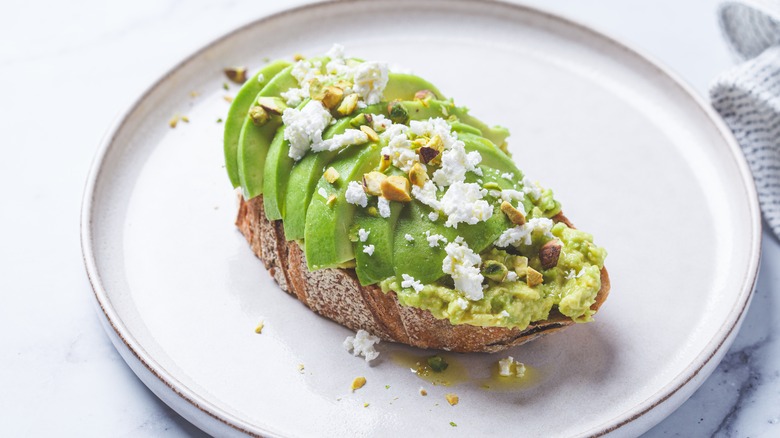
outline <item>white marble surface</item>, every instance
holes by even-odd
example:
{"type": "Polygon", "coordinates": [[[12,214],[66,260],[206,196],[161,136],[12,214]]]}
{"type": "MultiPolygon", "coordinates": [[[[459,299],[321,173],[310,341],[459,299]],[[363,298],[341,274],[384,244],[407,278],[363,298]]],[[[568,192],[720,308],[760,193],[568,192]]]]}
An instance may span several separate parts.
{"type": "MultiPolygon", "coordinates": [[[[263,15],[302,2],[198,1],[69,2],[12,0],[0,3],[0,83],[4,87],[0,105],[1,159],[0,169],[0,264],[0,436],[198,436],[200,432],[164,405],[138,380],[114,350],[99,323],[80,256],[78,225],[82,187],[96,146],[114,116],[155,79],[178,60],[220,34],[263,15]]],[[[780,328],[780,274],[776,268],[780,258],[780,243],[765,231],[762,270],[753,304],[736,342],[718,368],[689,401],[645,436],[716,436],[765,437],[780,436],[780,341],[775,334],[780,328]]],[[[645,51],[668,66],[704,94],[712,77],[732,64],[715,22],[716,1],[680,2],[669,0],[648,2],[552,0],[528,1],[592,25],[645,51]]]]}

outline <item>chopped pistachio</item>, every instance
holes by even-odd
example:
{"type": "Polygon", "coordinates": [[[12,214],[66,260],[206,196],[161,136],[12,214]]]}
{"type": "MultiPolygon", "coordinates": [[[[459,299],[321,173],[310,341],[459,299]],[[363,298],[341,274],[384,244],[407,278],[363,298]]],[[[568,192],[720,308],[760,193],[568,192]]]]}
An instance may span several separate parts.
{"type": "Polygon", "coordinates": [[[363,175],[362,181],[365,192],[369,195],[378,196],[382,194],[381,190],[381,186],[384,180],[388,178],[384,173],[373,171],[363,175]]]}
{"type": "Polygon", "coordinates": [[[445,397],[448,403],[452,406],[453,406],[457,405],[459,401],[459,397],[455,394],[453,393],[449,393],[445,395],[445,397]]]}
{"type": "Polygon", "coordinates": [[[389,389],[390,387],[390,385],[385,385],[385,389],[389,389]]]}
{"type": "Polygon", "coordinates": [[[324,87],[323,96],[321,100],[323,105],[330,110],[334,109],[342,100],[344,96],[344,91],[340,88],[332,86],[324,87]]]}
{"type": "Polygon", "coordinates": [[[387,111],[391,120],[395,123],[405,123],[408,119],[409,116],[408,111],[400,100],[394,100],[388,104],[387,111]]]}
{"type": "Polygon", "coordinates": [[[268,113],[278,115],[282,114],[287,107],[286,103],[282,99],[278,97],[272,97],[265,96],[257,98],[258,105],[265,109],[268,113]]]}
{"type": "Polygon", "coordinates": [[[331,206],[336,202],[337,198],[338,197],[334,194],[331,194],[326,200],[326,205],[331,206]]]}
{"type": "Polygon", "coordinates": [[[191,91],[189,94],[191,98],[195,98],[199,96],[199,93],[196,91],[191,91]]]}
{"type": "Polygon", "coordinates": [[[514,261],[514,271],[519,275],[517,276],[522,277],[526,275],[528,266],[528,258],[523,256],[515,256],[514,261]]]}
{"type": "Polygon", "coordinates": [[[233,102],[234,98],[232,96],[226,95],[222,97],[226,102],[231,103],[233,102]]]}
{"type": "Polygon", "coordinates": [[[303,374],[304,370],[305,369],[304,364],[300,363],[302,364],[298,364],[298,369],[299,373],[303,374]]]}
{"type": "Polygon", "coordinates": [[[512,223],[518,225],[522,225],[526,223],[526,219],[522,212],[517,209],[508,202],[503,200],[500,207],[501,211],[505,214],[512,223]]]}
{"type": "Polygon", "coordinates": [[[367,402],[366,401],[363,405],[364,408],[366,408],[370,406],[371,405],[367,402]]]}
{"type": "Polygon", "coordinates": [[[358,128],[364,125],[371,125],[373,122],[373,118],[371,114],[362,113],[350,120],[350,125],[355,128],[358,128]]]}
{"type": "Polygon", "coordinates": [[[227,82],[223,82],[222,88],[227,91],[230,88],[227,82]]]}
{"type": "Polygon", "coordinates": [[[352,93],[343,97],[341,103],[335,111],[340,115],[345,116],[353,113],[357,107],[359,95],[355,93],[352,93]]]}
{"type": "Polygon", "coordinates": [[[378,134],[370,127],[366,125],[362,125],[361,127],[360,125],[360,130],[366,134],[370,142],[376,142],[380,139],[379,138],[378,134]]]}
{"type": "Polygon", "coordinates": [[[218,118],[216,121],[216,123],[222,123],[223,121],[223,119],[222,118],[218,118]]]}
{"type": "Polygon", "coordinates": [[[340,176],[339,172],[333,167],[329,167],[324,173],[324,177],[327,182],[331,184],[335,183],[339,178],[340,176]]]}
{"type": "Polygon", "coordinates": [[[264,321],[260,321],[256,328],[254,330],[256,334],[261,334],[264,327],[264,321]]]}
{"type": "Polygon", "coordinates": [[[392,162],[390,155],[383,154],[380,160],[380,162],[379,171],[382,172],[389,168],[392,162]]]}
{"type": "Polygon", "coordinates": [[[418,149],[418,154],[422,163],[428,164],[432,162],[439,154],[438,150],[425,146],[418,149]]]}
{"type": "Polygon", "coordinates": [[[492,190],[501,190],[501,187],[495,182],[491,182],[493,181],[483,184],[483,188],[485,189],[492,190]]]}
{"type": "Polygon", "coordinates": [[[411,149],[416,150],[420,149],[421,147],[425,146],[429,139],[426,137],[420,137],[413,140],[412,139],[411,149]]]}
{"type": "Polygon", "coordinates": [[[362,377],[356,377],[353,381],[351,385],[351,391],[353,392],[358,389],[362,388],[366,383],[366,378],[361,376],[362,377]]]}
{"type": "Polygon", "coordinates": [[[262,126],[268,122],[269,116],[265,109],[258,105],[252,107],[249,112],[249,115],[252,121],[255,126],[262,126]]]}
{"type": "Polygon", "coordinates": [[[367,214],[368,214],[373,217],[379,217],[378,209],[376,207],[372,206],[366,209],[367,214]]]}
{"type": "Polygon", "coordinates": [[[302,55],[303,54],[297,53],[293,55],[293,60],[297,62],[298,61],[300,61],[306,58],[302,55]]]}
{"type": "Polygon", "coordinates": [[[424,89],[416,92],[414,96],[415,101],[416,100],[426,100],[433,99],[436,97],[434,93],[430,90],[424,89]]]}
{"type": "Polygon", "coordinates": [[[179,120],[179,116],[178,115],[174,115],[169,121],[168,123],[170,128],[176,128],[177,125],[179,120]]]}
{"type": "Polygon", "coordinates": [[[448,368],[449,364],[445,360],[445,359],[438,355],[427,358],[427,363],[431,369],[435,372],[442,372],[448,368]]]}
{"type": "Polygon", "coordinates": [[[381,182],[380,187],[382,196],[390,201],[407,202],[411,202],[410,189],[410,183],[407,178],[400,176],[390,176],[381,182]]]}
{"type": "Polygon", "coordinates": [[[505,265],[497,261],[493,260],[486,260],[482,265],[481,274],[485,277],[498,282],[503,282],[509,272],[505,265]]]}
{"type": "Polygon", "coordinates": [[[549,241],[543,245],[540,249],[539,254],[541,264],[543,269],[550,269],[557,266],[561,251],[561,246],[560,242],[556,239],[549,241]]]}
{"type": "Polygon", "coordinates": [[[247,79],[247,71],[246,67],[231,67],[223,70],[225,74],[232,82],[239,84],[243,84],[247,79]]]}
{"type": "Polygon", "coordinates": [[[457,427],[457,424],[455,422],[451,421],[448,423],[453,427],[457,427]]]}
{"type": "Polygon", "coordinates": [[[543,275],[531,267],[527,267],[526,276],[526,282],[528,286],[533,287],[543,283],[543,275]]]}
{"type": "Polygon", "coordinates": [[[412,167],[409,172],[409,178],[410,182],[414,185],[422,188],[426,182],[429,178],[426,170],[424,166],[419,163],[415,163],[412,167]]]}
{"type": "Polygon", "coordinates": [[[420,148],[419,152],[421,157],[424,163],[428,164],[429,163],[435,165],[441,163],[441,154],[444,150],[444,144],[442,138],[437,133],[427,142],[424,148],[420,148]],[[427,150],[431,149],[432,151],[427,150]]]}

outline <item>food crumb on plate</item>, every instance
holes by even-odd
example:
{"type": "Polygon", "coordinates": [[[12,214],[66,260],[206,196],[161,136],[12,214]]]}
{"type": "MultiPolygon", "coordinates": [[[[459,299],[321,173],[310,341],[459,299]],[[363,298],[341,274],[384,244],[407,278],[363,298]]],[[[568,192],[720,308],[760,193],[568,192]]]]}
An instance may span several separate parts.
{"type": "Polygon", "coordinates": [[[358,389],[362,388],[366,383],[367,382],[365,377],[359,376],[361,377],[356,377],[353,381],[351,385],[351,391],[353,392],[358,389]]]}
{"type": "Polygon", "coordinates": [[[455,394],[453,393],[449,393],[445,395],[445,397],[448,403],[452,406],[453,406],[457,405],[459,401],[459,397],[455,394]]]}

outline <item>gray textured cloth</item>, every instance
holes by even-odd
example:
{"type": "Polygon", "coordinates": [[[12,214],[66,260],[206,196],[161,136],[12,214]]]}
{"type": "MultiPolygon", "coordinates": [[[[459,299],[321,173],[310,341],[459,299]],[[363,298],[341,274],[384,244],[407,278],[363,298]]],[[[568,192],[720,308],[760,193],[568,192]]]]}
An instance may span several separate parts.
{"type": "Polygon", "coordinates": [[[755,179],[760,203],[764,217],[776,236],[780,237],[780,0],[742,0],[723,3],[720,8],[720,23],[727,40],[735,55],[744,62],[717,78],[710,91],[712,105],[721,115],[732,131],[743,150],[755,179]]]}

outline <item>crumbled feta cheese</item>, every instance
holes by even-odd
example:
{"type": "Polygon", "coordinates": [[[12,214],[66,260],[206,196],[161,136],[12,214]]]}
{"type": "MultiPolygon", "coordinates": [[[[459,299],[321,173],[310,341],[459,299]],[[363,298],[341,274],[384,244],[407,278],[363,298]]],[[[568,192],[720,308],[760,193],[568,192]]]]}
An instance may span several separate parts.
{"type": "Polygon", "coordinates": [[[414,241],[414,237],[410,234],[406,233],[404,236],[405,239],[410,242],[414,241]]]}
{"type": "Polygon", "coordinates": [[[376,247],[372,244],[370,245],[365,245],[363,248],[363,253],[365,253],[371,256],[373,255],[375,248],[376,247]]]}
{"type": "Polygon", "coordinates": [[[523,192],[529,195],[533,200],[538,200],[541,196],[541,191],[540,187],[526,176],[522,179],[523,188],[523,192]]]}
{"type": "Polygon", "coordinates": [[[457,297],[453,302],[456,306],[465,311],[468,307],[468,301],[460,297],[457,297]]]}
{"type": "Polygon", "coordinates": [[[487,190],[482,189],[477,183],[471,183],[455,182],[447,190],[441,200],[442,209],[447,218],[445,226],[452,227],[457,229],[459,223],[475,224],[481,221],[485,221],[491,217],[493,213],[493,209],[488,202],[482,199],[487,193],[487,190]]]}
{"type": "Polygon", "coordinates": [[[351,181],[348,185],[345,195],[346,201],[351,204],[358,205],[362,207],[366,207],[368,201],[367,196],[361,183],[355,181],[351,181]]]}
{"type": "Polygon", "coordinates": [[[362,228],[361,227],[358,231],[358,235],[360,243],[361,242],[366,242],[368,237],[370,233],[370,231],[368,231],[362,228]]]}
{"type": "Polygon", "coordinates": [[[390,217],[391,214],[389,200],[385,198],[380,196],[378,199],[377,204],[378,210],[381,217],[386,218],[390,217]]]}
{"type": "Polygon", "coordinates": [[[412,196],[425,205],[435,210],[441,210],[441,204],[436,195],[437,189],[436,185],[430,180],[427,180],[421,188],[415,185],[412,186],[412,196]]]}
{"type": "Polygon", "coordinates": [[[257,80],[260,84],[261,83],[265,81],[265,76],[261,73],[260,72],[257,76],[257,80]]]}
{"type": "Polygon", "coordinates": [[[510,315],[507,310],[502,310],[499,314],[500,317],[505,318],[509,318],[510,316],[510,315]]]}
{"type": "Polygon", "coordinates": [[[388,145],[382,149],[381,154],[389,156],[394,166],[407,173],[415,163],[419,162],[419,157],[417,153],[411,149],[412,144],[408,137],[408,126],[401,124],[390,124],[380,136],[380,139],[388,145]]]}
{"type": "Polygon", "coordinates": [[[328,198],[328,194],[326,190],[322,187],[320,187],[317,192],[319,195],[326,199],[328,198]]]}
{"type": "Polygon", "coordinates": [[[404,288],[411,288],[418,292],[422,291],[424,286],[420,281],[416,280],[411,276],[406,274],[402,274],[402,278],[401,287],[404,288]]]}
{"type": "Polygon", "coordinates": [[[499,375],[505,377],[515,376],[516,377],[524,377],[526,370],[526,368],[524,364],[520,362],[516,362],[512,356],[509,356],[505,358],[498,361],[499,367],[499,375]]]}
{"type": "Polygon", "coordinates": [[[518,277],[518,275],[517,273],[513,271],[509,271],[505,279],[506,281],[511,282],[517,281],[518,277]]]}
{"type": "Polygon", "coordinates": [[[409,122],[410,132],[418,136],[424,136],[432,139],[436,134],[441,138],[445,150],[453,148],[458,141],[456,132],[453,132],[451,126],[444,119],[436,117],[438,118],[430,118],[427,120],[413,120],[409,122]]]}
{"type": "Polygon", "coordinates": [[[523,215],[527,215],[524,204],[521,202],[524,200],[525,196],[524,192],[512,189],[505,189],[500,192],[499,196],[503,201],[508,202],[514,206],[515,203],[512,201],[518,201],[517,204],[516,209],[522,213],[523,215]]]}
{"type": "Polygon", "coordinates": [[[387,64],[373,61],[368,61],[360,64],[355,68],[353,81],[355,85],[353,89],[362,99],[366,104],[370,105],[378,103],[382,100],[382,94],[388,82],[389,77],[387,64]]]}
{"type": "Polygon", "coordinates": [[[300,110],[292,108],[285,109],[282,116],[283,123],[285,124],[284,135],[284,139],[289,141],[290,145],[288,155],[296,161],[301,159],[309,149],[313,143],[317,144],[322,142],[322,133],[327,126],[331,119],[331,114],[323,106],[319,101],[312,100],[308,103],[300,110]]]}
{"type": "Polygon", "coordinates": [[[336,151],[346,146],[367,143],[368,141],[368,137],[366,133],[358,129],[347,129],[342,134],[338,134],[329,139],[323,140],[321,142],[312,144],[311,151],[318,152],[327,150],[330,151],[336,151]]]}
{"type": "Polygon", "coordinates": [[[506,173],[502,173],[500,176],[503,178],[508,180],[511,181],[513,180],[515,175],[513,173],[507,172],[506,173]]]}
{"type": "Polygon", "coordinates": [[[375,359],[379,356],[379,352],[375,351],[374,345],[380,342],[379,338],[370,334],[366,331],[361,329],[357,332],[355,336],[349,336],[344,340],[343,345],[344,348],[355,356],[363,356],[367,363],[375,359]]]}
{"type": "Polygon", "coordinates": [[[430,212],[428,215],[429,220],[433,221],[433,222],[437,221],[439,217],[439,213],[437,212],[430,212]]]}
{"type": "Polygon", "coordinates": [[[530,245],[532,242],[532,233],[537,232],[542,232],[545,236],[552,237],[550,231],[553,225],[553,221],[547,218],[533,218],[524,224],[513,227],[506,230],[498,237],[494,244],[499,247],[506,247],[510,245],[516,245],[521,244],[530,245]]]}
{"type": "Polygon", "coordinates": [[[427,240],[430,247],[439,247],[440,242],[441,243],[447,243],[447,240],[443,235],[439,234],[430,235],[430,231],[426,231],[426,240],[427,240]]]}
{"type": "Polygon", "coordinates": [[[469,300],[478,300],[484,297],[482,286],[483,278],[478,267],[481,263],[481,259],[479,255],[473,252],[463,240],[460,236],[453,242],[447,244],[445,251],[447,255],[443,261],[442,268],[443,272],[453,277],[455,289],[463,293],[469,300]]]}
{"type": "Polygon", "coordinates": [[[372,114],[372,125],[373,129],[377,132],[382,132],[386,130],[390,126],[393,124],[392,121],[381,114],[372,114]]]}
{"type": "Polygon", "coordinates": [[[471,171],[481,175],[481,170],[476,167],[481,161],[483,157],[476,151],[466,153],[464,143],[458,140],[454,142],[450,149],[445,149],[441,157],[441,167],[434,172],[432,178],[435,183],[441,187],[447,186],[457,182],[462,182],[465,178],[466,172],[471,171]]]}

